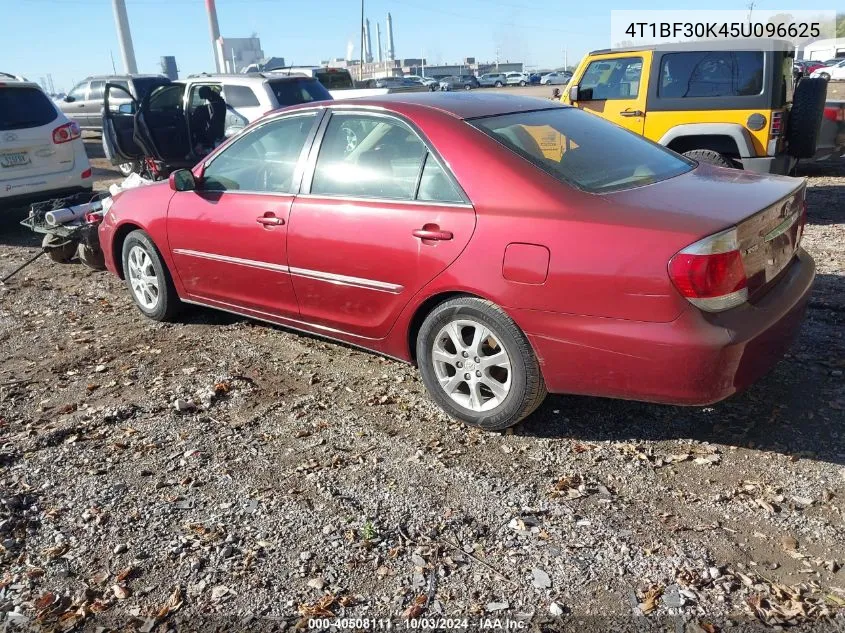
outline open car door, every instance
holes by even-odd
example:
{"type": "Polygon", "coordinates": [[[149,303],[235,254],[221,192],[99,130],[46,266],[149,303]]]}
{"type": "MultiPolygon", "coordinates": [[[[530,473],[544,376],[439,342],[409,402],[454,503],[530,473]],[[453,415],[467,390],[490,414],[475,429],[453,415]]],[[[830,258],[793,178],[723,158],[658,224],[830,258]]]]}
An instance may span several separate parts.
{"type": "Polygon", "coordinates": [[[147,155],[174,168],[192,166],[195,162],[191,145],[191,139],[183,99],[186,85],[180,83],[172,83],[152,89],[142,100],[135,115],[135,132],[134,139],[137,145],[150,151],[147,155]]]}
{"type": "Polygon", "coordinates": [[[142,159],[147,153],[145,148],[137,143],[135,139],[135,116],[138,109],[138,103],[125,87],[111,83],[106,83],[104,90],[103,125],[102,140],[104,153],[113,165],[128,163],[142,159]]]}

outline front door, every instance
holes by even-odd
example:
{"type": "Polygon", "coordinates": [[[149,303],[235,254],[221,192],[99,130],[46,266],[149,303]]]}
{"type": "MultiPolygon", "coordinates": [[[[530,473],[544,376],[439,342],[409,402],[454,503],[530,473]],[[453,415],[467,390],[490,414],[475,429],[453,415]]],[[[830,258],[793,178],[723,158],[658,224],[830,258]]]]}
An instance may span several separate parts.
{"type": "Polygon", "coordinates": [[[251,311],[259,316],[296,316],[298,310],[289,272],[286,246],[293,192],[297,189],[307,142],[312,136],[318,115],[315,111],[272,120],[256,128],[230,145],[206,164],[196,190],[176,193],[171,199],[167,220],[168,241],[178,275],[191,300],[228,309],[251,311]]]}
{"type": "Polygon", "coordinates": [[[61,107],[62,110],[68,118],[74,121],[82,128],[88,127],[88,119],[86,113],[86,104],[89,82],[84,81],[74,87],[66,97],[61,107]]]}
{"type": "Polygon", "coordinates": [[[570,83],[578,85],[578,99],[572,104],[595,114],[639,134],[643,134],[648,74],[643,72],[643,57],[620,54],[615,56],[602,57],[589,63],[579,78],[570,83]]]}
{"type": "Polygon", "coordinates": [[[171,165],[193,164],[190,138],[183,100],[185,84],[173,83],[154,88],[141,101],[136,119],[137,124],[136,135],[151,152],[152,156],[171,165]]]}
{"type": "Polygon", "coordinates": [[[302,192],[294,201],[288,238],[288,258],[302,318],[324,328],[372,339],[385,338],[406,303],[425,285],[446,269],[465,247],[475,227],[475,211],[434,154],[404,122],[392,116],[348,112],[332,114],[319,149],[312,150],[313,172],[306,175],[302,192]]]}
{"type": "Polygon", "coordinates": [[[107,83],[104,89],[104,97],[103,130],[102,134],[103,146],[106,157],[114,164],[139,160],[145,155],[144,149],[138,145],[134,138],[135,130],[135,114],[138,104],[125,87],[117,84],[107,83]]]}
{"type": "Polygon", "coordinates": [[[85,114],[88,122],[87,125],[92,128],[101,129],[103,124],[102,113],[104,102],[104,91],[105,81],[99,80],[93,80],[90,85],[88,97],[85,108],[85,114]]]}

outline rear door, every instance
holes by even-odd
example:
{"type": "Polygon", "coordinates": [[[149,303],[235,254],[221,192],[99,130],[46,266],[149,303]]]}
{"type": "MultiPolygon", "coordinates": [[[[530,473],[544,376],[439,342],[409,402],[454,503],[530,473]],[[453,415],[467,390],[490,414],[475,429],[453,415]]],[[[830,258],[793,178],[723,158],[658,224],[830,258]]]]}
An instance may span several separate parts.
{"type": "Polygon", "coordinates": [[[128,91],[128,87],[118,84],[107,83],[104,89],[103,140],[103,147],[107,158],[114,164],[129,162],[140,159],[147,153],[135,140],[135,117],[138,107],[138,103],[128,91]]]}
{"type": "Polygon", "coordinates": [[[0,181],[4,186],[0,187],[1,196],[9,186],[8,193],[14,196],[15,180],[68,171],[74,167],[74,153],[72,135],[58,135],[54,138],[53,132],[64,123],[55,106],[45,94],[37,87],[26,85],[16,86],[13,82],[0,86],[0,181]]]}
{"type": "Polygon", "coordinates": [[[309,162],[316,166],[306,174],[301,194],[294,200],[288,237],[290,271],[303,318],[316,325],[374,340],[386,336],[404,306],[424,286],[453,262],[468,242],[475,226],[475,211],[439,159],[412,128],[395,116],[350,111],[331,114],[318,152],[314,149],[309,162]]]}
{"type": "Polygon", "coordinates": [[[643,133],[645,120],[648,71],[644,72],[643,55],[621,54],[603,56],[590,62],[575,82],[578,86],[578,99],[571,104],[597,115],[639,134],[643,133]]]}

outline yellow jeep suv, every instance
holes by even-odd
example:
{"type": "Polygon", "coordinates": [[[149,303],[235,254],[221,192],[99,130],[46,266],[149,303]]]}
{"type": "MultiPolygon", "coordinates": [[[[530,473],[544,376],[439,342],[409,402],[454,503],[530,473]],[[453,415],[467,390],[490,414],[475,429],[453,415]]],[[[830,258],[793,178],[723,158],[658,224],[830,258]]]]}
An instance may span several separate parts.
{"type": "Polygon", "coordinates": [[[561,101],[593,113],[698,161],[757,172],[786,174],[791,172],[799,158],[813,158],[824,109],[827,83],[823,80],[803,78],[794,86],[793,71],[794,49],[786,42],[768,41],[742,42],[714,41],[632,48],[600,50],[587,54],[577,68],[561,101]]]}

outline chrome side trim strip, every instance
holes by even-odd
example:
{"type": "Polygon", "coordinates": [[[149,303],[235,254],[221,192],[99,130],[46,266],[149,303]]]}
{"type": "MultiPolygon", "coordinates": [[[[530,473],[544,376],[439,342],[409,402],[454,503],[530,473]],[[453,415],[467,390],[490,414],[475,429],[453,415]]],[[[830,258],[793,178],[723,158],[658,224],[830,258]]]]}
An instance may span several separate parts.
{"type": "Polygon", "coordinates": [[[222,262],[279,272],[287,273],[289,270],[287,266],[269,263],[256,260],[238,258],[218,254],[202,252],[186,249],[178,249],[173,249],[173,253],[176,254],[222,262]]]}
{"type": "Polygon", "coordinates": [[[401,293],[405,288],[401,285],[379,281],[305,269],[290,267],[289,271],[291,275],[324,281],[330,283],[352,286],[395,294],[401,293]]]}
{"type": "Polygon", "coordinates": [[[371,198],[340,195],[302,193],[297,195],[297,199],[317,199],[329,201],[343,201],[369,203],[375,206],[390,204],[417,206],[474,209],[473,205],[469,203],[459,202],[444,202],[413,200],[382,198],[371,198]]]}
{"type": "Polygon", "coordinates": [[[340,285],[350,286],[393,294],[400,294],[405,288],[401,285],[385,282],[306,269],[291,267],[254,260],[233,257],[217,254],[177,248],[172,253],[193,257],[273,271],[340,285]]]}

